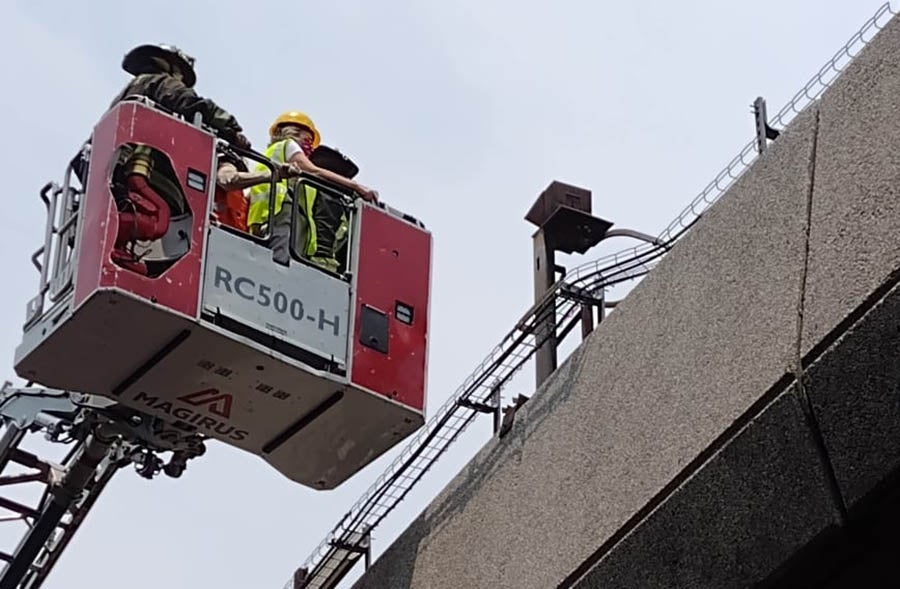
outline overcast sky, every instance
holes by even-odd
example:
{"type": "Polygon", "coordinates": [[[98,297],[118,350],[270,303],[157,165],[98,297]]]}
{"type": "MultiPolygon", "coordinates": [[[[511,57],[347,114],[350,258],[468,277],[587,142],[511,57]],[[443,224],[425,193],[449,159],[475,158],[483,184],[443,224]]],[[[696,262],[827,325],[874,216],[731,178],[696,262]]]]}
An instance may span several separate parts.
{"type": "MultiPolygon", "coordinates": [[[[0,294],[0,351],[7,357],[5,378],[12,378],[13,351],[19,340],[27,300],[34,295],[38,277],[28,258],[42,241],[45,214],[36,193],[47,180],[59,180],[64,167],[128,77],[119,67],[124,53],[138,42],[173,42],[197,58],[198,90],[236,114],[256,148],[263,149],[271,119],[284,110],[301,109],[313,116],[326,144],[338,147],[360,164],[360,181],[379,190],[385,201],[422,219],[435,236],[428,406],[436,409],[531,304],[531,228],[522,218],[537,194],[554,178],[592,189],[594,212],[620,226],[658,234],[754,134],[749,104],[762,94],[774,114],[881,5],[882,0],[808,0],[599,2],[560,0],[555,5],[529,0],[345,0],[329,2],[152,2],[4,0],[0,31],[5,70],[4,90],[0,95],[8,216],[0,237],[0,262],[5,278],[0,294]]],[[[379,473],[389,457],[368,468],[335,492],[315,492],[292,483],[255,456],[215,443],[205,457],[190,464],[183,478],[146,481],[129,470],[118,473],[44,588],[278,589],[379,473]]],[[[376,557],[487,438],[489,418],[484,418],[375,535],[376,557]]],[[[533,376],[529,371],[507,392],[531,394],[533,376]]],[[[591,254],[609,252],[632,244],[619,238],[591,254]]]]}

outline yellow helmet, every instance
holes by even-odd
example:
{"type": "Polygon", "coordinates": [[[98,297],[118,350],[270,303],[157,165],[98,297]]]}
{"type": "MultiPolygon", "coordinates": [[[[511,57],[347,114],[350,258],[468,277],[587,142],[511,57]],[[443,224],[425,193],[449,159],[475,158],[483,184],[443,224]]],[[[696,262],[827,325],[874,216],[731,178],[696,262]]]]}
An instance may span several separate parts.
{"type": "Polygon", "coordinates": [[[297,111],[290,111],[284,113],[277,117],[271,126],[269,131],[271,140],[274,136],[279,125],[290,123],[300,125],[309,129],[313,134],[313,149],[319,146],[321,138],[319,133],[310,117],[304,113],[297,111]]]}

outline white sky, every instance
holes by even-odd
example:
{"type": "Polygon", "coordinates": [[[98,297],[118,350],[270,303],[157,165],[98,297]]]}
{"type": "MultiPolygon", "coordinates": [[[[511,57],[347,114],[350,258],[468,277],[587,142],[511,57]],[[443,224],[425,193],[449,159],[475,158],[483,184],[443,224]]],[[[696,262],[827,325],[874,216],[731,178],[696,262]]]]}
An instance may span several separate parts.
{"type": "MultiPolygon", "coordinates": [[[[883,0],[809,0],[600,2],[560,0],[555,7],[530,0],[259,2],[255,4],[183,2],[126,3],[97,0],[91,4],[44,0],[4,0],[0,31],[6,78],[0,98],[3,135],[0,158],[7,163],[7,203],[13,207],[0,237],[0,259],[6,280],[0,295],[0,351],[8,358],[5,378],[12,379],[13,350],[19,340],[26,302],[34,294],[38,277],[28,258],[42,240],[45,216],[36,192],[47,180],[59,180],[63,169],[128,76],[119,68],[123,53],[142,42],[172,42],[197,57],[198,90],[234,113],[259,149],[272,118],[285,109],[302,109],[314,117],[326,144],[340,148],[361,166],[360,181],[378,189],[385,201],[422,219],[435,235],[428,406],[436,409],[531,304],[531,228],[522,218],[538,193],[554,178],[593,189],[594,213],[627,228],[659,233],[754,134],[749,104],[762,94],[774,114],[875,11],[883,0]]],[[[278,589],[383,469],[386,457],[334,492],[315,492],[294,484],[252,455],[216,443],[180,478],[145,481],[128,469],[117,475],[45,585],[45,589],[80,587],[278,589]]],[[[375,534],[376,557],[487,439],[490,420],[486,416],[375,534]]],[[[530,369],[506,394],[533,393],[530,369]]],[[[633,244],[619,238],[598,248],[597,255],[633,244]]]]}

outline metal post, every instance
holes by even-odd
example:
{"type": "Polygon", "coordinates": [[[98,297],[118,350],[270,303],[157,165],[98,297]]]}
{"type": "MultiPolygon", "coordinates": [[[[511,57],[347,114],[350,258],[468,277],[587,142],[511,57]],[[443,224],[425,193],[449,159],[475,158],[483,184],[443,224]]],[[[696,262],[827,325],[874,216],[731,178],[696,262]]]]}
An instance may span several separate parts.
{"type": "MultiPolygon", "coordinates": [[[[551,303],[548,309],[538,311],[538,321],[535,334],[539,341],[543,339],[543,343],[536,351],[535,357],[536,367],[536,387],[540,387],[545,380],[557,369],[557,353],[555,304],[551,303]]],[[[542,227],[533,235],[534,255],[534,295],[536,303],[541,300],[555,283],[555,252],[545,231],[542,227]]]]}
{"type": "Polygon", "coordinates": [[[763,97],[757,97],[753,104],[756,134],[756,144],[758,153],[761,154],[766,150],[768,140],[775,140],[780,136],[780,132],[769,125],[767,116],[766,103],[763,97]]]}
{"type": "Polygon", "coordinates": [[[766,105],[765,100],[761,97],[757,97],[753,104],[755,124],[757,150],[761,155],[765,150],[767,145],[766,136],[766,123],[767,119],[766,114],[766,105]]]}
{"type": "MultiPolygon", "coordinates": [[[[590,190],[554,181],[540,195],[527,214],[525,219],[539,228],[533,236],[534,266],[534,295],[535,299],[533,333],[539,343],[535,352],[536,372],[536,386],[540,387],[558,366],[558,343],[567,334],[557,332],[556,302],[559,295],[553,288],[557,283],[557,272],[565,273],[565,269],[556,265],[555,252],[567,254],[578,253],[583,254],[606,237],[613,223],[591,215],[591,194],[590,190]]],[[[585,311],[583,330],[592,329],[593,319],[588,322],[587,314],[592,313],[585,311]]],[[[635,236],[636,232],[619,232],[623,235],[635,236]]],[[[641,234],[640,238],[655,239],[641,234]]],[[[564,328],[575,327],[574,322],[564,328]]]]}
{"type": "Polygon", "coordinates": [[[605,294],[605,290],[601,290],[596,304],[582,304],[582,340],[586,339],[593,329],[603,321],[606,303],[605,294]],[[594,315],[595,308],[597,316],[595,324],[594,315]]]}
{"type": "Polygon", "coordinates": [[[584,303],[581,307],[582,340],[586,339],[594,329],[594,313],[593,306],[584,303]]]}
{"type": "Polygon", "coordinates": [[[493,417],[493,434],[495,435],[499,432],[502,422],[502,409],[501,405],[502,403],[500,387],[497,386],[492,389],[492,402],[494,406],[493,417]]]}

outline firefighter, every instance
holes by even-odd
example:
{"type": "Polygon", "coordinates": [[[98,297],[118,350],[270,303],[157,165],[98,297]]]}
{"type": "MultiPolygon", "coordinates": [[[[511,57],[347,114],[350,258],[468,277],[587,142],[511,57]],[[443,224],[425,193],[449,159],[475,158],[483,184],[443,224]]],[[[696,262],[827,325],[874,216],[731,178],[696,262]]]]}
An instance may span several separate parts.
{"type": "MultiPolygon", "coordinates": [[[[270,142],[264,155],[277,164],[287,163],[295,165],[304,172],[319,176],[353,192],[370,202],[377,202],[377,192],[350,179],[314,164],[309,157],[320,144],[321,136],[312,120],[302,112],[289,111],[276,118],[269,130],[270,142]]],[[[289,248],[291,209],[288,182],[282,179],[276,186],[274,209],[274,219],[269,223],[268,187],[261,185],[250,188],[250,207],[247,219],[252,233],[260,235],[267,224],[270,228],[270,246],[273,250],[273,260],[286,266],[289,262],[289,248]]],[[[316,234],[314,223],[309,229],[311,236],[316,234]]],[[[301,203],[310,200],[306,194],[301,203]]],[[[260,171],[264,166],[260,163],[256,169],[260,171]]]]}
{"type": "MultiPolygon", "coordinates": [[[[137,272],[147,274],[147,269],[133,250],[133,244],[138,241],[153,241],[167,234],[172,209],[186,208],[185,199],[177,179],[160,170],[160,165],[167,157],[147,145],[125,145],[118,150],[116,170],[121,181],[112,188],[119,213],[118,228],[113,257],[118,264],[137,272]]],[[[250,144],[235,118],[211,100],[200,97],[193,89],[196,79],[194,59],[175,47],[166,45],[141,45],[126,53],[121,67],[134,77],[112,102],[111,107],[131,96],[145,96],[163,108],[184,116],[190,120],[197,112],[202,115],[204,123],[216,131],[223,139],[248,149],[250,144]]]]}
{"type": "Polygon", "coordinates": [[[164,108],[184,116],[190,121],[197,112],[202,114],[204,123],[213,129],[224,139],[241,147],[250,148],[250,142],[243,134],[241,126],[233,116],[209,99],[200,97],[193,89],[196,79],[194,68],[195,59],[174,46],[162,45],[141,45],[132,49],[123,57],[122,68],[134,77],[113,101],[112,106],[129,96],[146,96],[164,108]]]}

